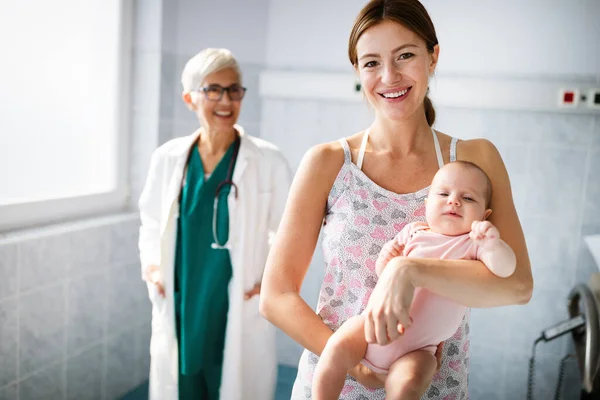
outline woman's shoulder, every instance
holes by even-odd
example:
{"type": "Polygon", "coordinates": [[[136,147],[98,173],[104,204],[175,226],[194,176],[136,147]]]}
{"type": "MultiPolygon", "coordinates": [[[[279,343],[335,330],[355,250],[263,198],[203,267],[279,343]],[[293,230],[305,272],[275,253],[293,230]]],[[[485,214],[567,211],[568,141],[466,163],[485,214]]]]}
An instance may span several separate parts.
{"type": "Polygon", "coordinates": [[[457,141],[457,159],[463,161],[469,161],[475,163],[487,172],[487,168],[493,170],[500,167],[504,167],[500,154],[496,146],[492,142],[487,139],[481,138],[464,140],[457,141]]]}

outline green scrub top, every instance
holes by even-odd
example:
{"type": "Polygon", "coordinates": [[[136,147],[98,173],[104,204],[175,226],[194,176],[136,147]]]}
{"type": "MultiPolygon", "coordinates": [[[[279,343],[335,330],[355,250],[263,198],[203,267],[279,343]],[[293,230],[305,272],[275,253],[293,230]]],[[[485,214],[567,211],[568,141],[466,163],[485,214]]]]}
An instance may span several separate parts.
{"type": "MultiPolygon", "coordinates": [[[[221,377],[228,309],[228,285],[232,275],[232,267],[229,251],[224,249],[214,249],[210,247],[214,241],[212,228],[214,200],[218,185],[227,179],[229,167],[233,162],[231,175],[235,166],[234,153],[236,143],[235,140],[209,177],[205,181],[204,170],[199,152],[195,146],[192,150],[187,164],[186,183],[181,191],[176,248],[175,273],[175,306],[179,353],[179,399],[204,399],[217,400],[221,377]]],[[[217,231],[219,243],[226,243],[229,235],[229,214],[227,198],[232,186],[226,184],[219,192],[217,215],[217,231]]]]}

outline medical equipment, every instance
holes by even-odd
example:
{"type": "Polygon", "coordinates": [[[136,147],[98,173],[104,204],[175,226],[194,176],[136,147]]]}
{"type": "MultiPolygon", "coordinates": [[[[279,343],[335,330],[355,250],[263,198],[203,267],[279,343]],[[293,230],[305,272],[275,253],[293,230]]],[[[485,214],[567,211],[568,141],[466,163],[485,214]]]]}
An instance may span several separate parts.
{"type": "MultiPolygon", "coordinates": [[[[232,180],[234,168],[239,151],[241,142],[240,136],[236,135],[234,146],[233,154],[228,167],[228,172],[225,180],[219,183],[216,190],[214,198],[213,207],[212,229],[213,239],[211,246],[212,249],[230,249],[229,241],[228,239],[223,243],[221,244],[218,239],[217,224],[217,219],[219,198],[219,194],[228,186],[230,186],[234,193],[235,199],[238,199],[238,187],[232,180]]],[[[181,186],[182,188],[186,185],[187,166],[189,159],[189,155],[185,167],[181,186]]],[[[196,146],[192,146],[192,151],[194,151],[196,146]]]]}
{"type": "Polygon", "coordinates": [[[546,329],[542,333],[535,341],[533,345],[529,368],[527,400],[531,400],[533,396],[533,382],[535,367],[535,347],[541,340],[548,342],[570,332],[574,341],[576,354],[566,356],[562,359],[554,399],[558,400],[560,396],[565,369],[565,363],[568,359],[573,357],[577,359],[580,371],[582,388],[580,396],[580,400],[596,399],[600,398],[600,285],[600,274],[595,273],[588,284],[580,283],[573,288],[568,297],[568,310],[570,318],[546,329]]]}

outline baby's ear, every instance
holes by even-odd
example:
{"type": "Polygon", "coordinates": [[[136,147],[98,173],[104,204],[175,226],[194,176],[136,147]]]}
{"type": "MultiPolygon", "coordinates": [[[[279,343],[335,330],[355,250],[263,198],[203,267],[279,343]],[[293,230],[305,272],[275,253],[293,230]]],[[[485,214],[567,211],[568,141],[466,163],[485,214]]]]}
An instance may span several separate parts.
{"type": "Polygon", "coordinates": [[[487,218],[491,215],[492,211],[491,209],[487,209],[484,214],[483,220],[487,220],[487,218]]]}

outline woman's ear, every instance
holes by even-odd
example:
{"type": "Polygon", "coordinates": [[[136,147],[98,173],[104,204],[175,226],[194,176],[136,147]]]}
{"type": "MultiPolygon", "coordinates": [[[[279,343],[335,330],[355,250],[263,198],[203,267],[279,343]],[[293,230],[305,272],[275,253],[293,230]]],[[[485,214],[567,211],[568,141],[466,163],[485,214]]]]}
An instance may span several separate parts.
{"type": "Polygon", "coordinates": [[[434,72],[438,62],[440,49],[439,45],[436,44],[433,49],[433,51],[430,55],[431,59],[429,67],[429,76],[433,75],[434,72]]]}
{"type": "Polygon", "coordinates": [[[196,109],[196,107],[193,101],[192,97],[191,92],[183,92],[182,95],[182,99],[186,105],[190,110],[195,111],[196,109]]]}
{"type": "Polygon", "coordinates": [[[487,218],[491,215],[492,211],[491,209],[487,209],[484,214],[483,220],[487,220],[487,218]]]}

